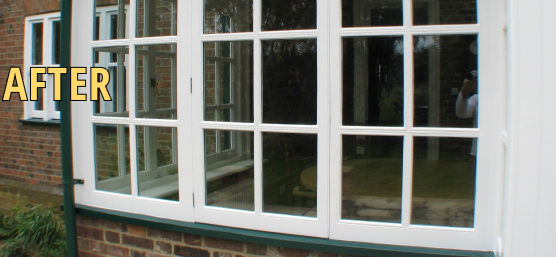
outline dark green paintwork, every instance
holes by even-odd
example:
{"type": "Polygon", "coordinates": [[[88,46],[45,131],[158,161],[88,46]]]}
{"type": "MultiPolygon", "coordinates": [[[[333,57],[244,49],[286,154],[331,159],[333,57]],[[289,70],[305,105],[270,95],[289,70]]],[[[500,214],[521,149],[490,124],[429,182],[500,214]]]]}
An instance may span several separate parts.
{"type": "MultiPolygon", "coordinates": [[[[65,224],[67,240],[68,253],[68,257],[78,257],[77,246],[77,240],[75,218],[74,185],[73,177],[72,160],[71,115],[70,88],[70,78],[67,74],[62,76],[61,93],[62,100],[61,103],[60,123],[61,137],[61,151],[62,173],[62,180],[64,204],[66,206],[65,215],[65,224]]],[[[61,49],[65,49],[61,53],[61,60],[60,67],[65,67],[69,69],[71,62],[71,16],[72,0],[61,0],[61,49]]]]}

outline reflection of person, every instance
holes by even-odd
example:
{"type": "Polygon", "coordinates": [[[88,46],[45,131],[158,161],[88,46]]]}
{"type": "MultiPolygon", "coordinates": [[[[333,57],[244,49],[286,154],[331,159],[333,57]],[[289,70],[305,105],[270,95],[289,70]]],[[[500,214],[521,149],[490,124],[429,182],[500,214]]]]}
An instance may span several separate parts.
{"type": "MultiPolygon", "coordinates": [[[[473,127],[477,128],[478,104],[478,94],[476,93],[477,85],[477,80],[478,74],[476,70],[474,70],[467,74],[464,80],[463,85],[458,96],[456,103],[456,115],[460,118],[474,118],[473,123],[473,127]]],[[[477,140],[474,138],[470,154],[476,156],[477,148],[477,140]]]]}

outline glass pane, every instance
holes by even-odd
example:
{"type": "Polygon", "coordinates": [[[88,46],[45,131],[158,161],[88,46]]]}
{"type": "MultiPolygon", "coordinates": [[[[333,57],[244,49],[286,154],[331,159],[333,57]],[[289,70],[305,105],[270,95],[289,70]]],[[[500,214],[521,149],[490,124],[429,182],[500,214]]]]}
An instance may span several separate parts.
{"type": "Polygon", "coordinates": [[[385,136],[377,136],[343,135],[342,185],[342,219],[363,220],[385,222],[401,223],[403,147],[403,137],[385,136]]]}
{"type": "Polygon", "coordinates": [[[139,196],[179,201],[178,169],[177,142],[177,129],[168,127],[157,127],[137,126],[137,143],[138,191],[139,196]]]}
{"type": "Polygon", "coordinates": [[[311,29],[316,29],[317,5],[317,0],[262,0],[262,23],[261,27],[263,31],[276,30],[288,30],[311,29]]]}
{"type": "Polygon", "coordinates": [[[254,133],[241,131],[205,130],[205,168],[206,190],[206,205],[245,210],[254,211],[254,162],[253,158],[254,148],[254,133]]]}
{"type": "Polygon", "coordinates": [[[402,0],[342,0],[342,27],[358,27],[381,26],[399,26],[403,25],[402,0]]]}
{"type": "Polygon", "coordinates": [[[169,119],[177,119],[176,102],[176,44],[164,44],[162,45],[145,45],[136,47],[136,89],[137,99],[136,103],[137,109],[137,117],[142,118],[169,119]]]}
{"type": "Polygon", "coordinates": [[[253,31],[253,13],[252,9],[253,5],[253,0],[232,0],[228,1],[214,0],[204,0],[204,34],[241,32],[249,32],[253,31]]]}
{"type": "MultiPolygon", "coordinates": [[[[35,108],[35,110],[41,111],[44,110],[44,89],[46,88],[38,88],[37,91],[37,101],[34,102],[35,108]]],[[[37,81],[44,81],[44,77],[46,77],[42,74],[37,74],[37,81]]]]}
{"type": "Polygon", "coordinates": [[[317,216],[317,135],[310,134],[263,133],[263,211],[266,212],[315,217],[317,216]]]}
{"type": "Polygon", "coordinates": [[[417,0],[413,2],[413,19],[414,25],[445,24],[472,24],[477,23],[477,0],[461,0],[457,1],[445,0],[417,0]]]}
{"type": "Polygon", "coordinates": [[[41,22],[39,23],[33,23],[32,26],[32,48],[31,52],[32,58],[32,65],[41,65],[42,63],[43,47],[43,23],[41,22]]]}
{"type": "MultiPolygon", "coordinates": [[[[40,111],[44,110],[44,88],[38,88],[37,91],[37,101],[35,101],[35,110],[40,111]]],[[[38,81],[43,81],[40,77],[42,77],[40,74],[38,81]]]]}
{"type": "Polygon", "coordinates": [[[96,189],[100,190],[126,194],[131,194],[131,187],[129,153],[129,130],[128,126],[122,125],[114,125],[94,124],[95,150],[96,184],[96,189]]]}
{"type": "MultiPolygon", "coordinates": [[[[468,92],[473,99],[460,99],[460,104],[464,103],[471,115],[458,115],[456,108],[457,99],[467,73],[477,70],[477,35],[451,35],[449,36],[415,36],[414,43],[414,126],[431,127],[463,127],[467,128],[476,127],[477,101],[478,97],[476,92],[468,92]],[[472,100],[467,107],[467,100],[472,100]]],[[[477,78],[472,76],[470,83],[476,86],[477,78]]]]}
{"type": "Polygon", "coordinates": [[[204,42],[205,60],[204,90],[205,94],[205,120],[210,121],[243,122],[253,122],[253,45],[252,41],[239,41],[235,42],[204,42]]]}
{"type": "Polygon", "coordinates": [[[94,67],[105,67],[109,72],[111,78],[106,87],[113,101],[106,101],[100,96],[100,101],[94,101],[94,115],[98,116],[129,117],[127,102],[127,78],[126,73],[128,57],[128,48],[121,46],[118,47],[94,48],[94,56],[98,56],[98,63],[95,63],[94,67]],[[116,62],[112,64],[110,60],[115,55],[116,62]]]}
{"type": "Polygon", "coordinates": [[[127,8],[129,8],[129,0],[95,0],[95,7],[94,14],[95,12],[94,25],[93,40],[99,40],[120,39],[127,38],[127,28],[128,24],[126,12],[127,8]]]}
{"type": "Polygon", "coordinates": [[[404,68],[403,61],[404,50],[402,37],[356,37],[356,38],[343,38],[343,125],[374,126],[403,126],[404,86],[404,68]]]}
{"type": "Polygon", "coordinates": [[[459,227],[474,227],[474,221],[476,163],[475,152],[477,140],[468,138],[415,137],[414,144],[412,209],[411,224],[459,227]]]}
{"type": "Polygon", "coordinates": [[[136,33],[138,37],[167,36],[173,36],[177,35],[177,0],[137,0],[137,29],[136,33]]]}
{"type": "Polygon", "coordinates": [[[60,64],[61,51],[61,22],[59,21],[53,21],[52,24],[52,61],[51,59],[52,64],[60,64]]]}
{"type": "Polygon", "coordinates": [[[298,39],[296,40],[268,40],[262,41],[263,74],[263,123],[269,123],[296,124],[309,124],[313,125],[317,123],[317,39],[298,39]]]}

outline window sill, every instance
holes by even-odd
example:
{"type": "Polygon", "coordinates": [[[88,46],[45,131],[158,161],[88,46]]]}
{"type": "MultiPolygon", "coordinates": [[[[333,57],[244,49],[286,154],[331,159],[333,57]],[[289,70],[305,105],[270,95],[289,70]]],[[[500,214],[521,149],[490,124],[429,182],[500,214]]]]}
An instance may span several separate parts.
{"type": "MultiPolygon", "coordinates": [[[[76,214],[142,226],[177,232],[217,238],[252,243],[262,244],[315,251],[364,256],[368,256],[427,257],[433,255],[437,257],[454,257],[458,256],[475,257],[494,257],[494,252],[478,251],[471,251],[417,247],[350,242],[336,240],[290,235],[250,230],[187,222],[165,219],[137,214],[129,213],[98,208],[76,204],[76,214]]],[[[61,209],[65,207],[62,204],[61,209]]]]}
{"type": "Polygon", "coordinates": [[[22,119],[18,121],[21,123],[27,125],[52,125],[59,126],[60,124],[60,120],[58,119],[54,119],[46,121],[42,119],[38,118],[33,118],[29,119],[22,119]]]}

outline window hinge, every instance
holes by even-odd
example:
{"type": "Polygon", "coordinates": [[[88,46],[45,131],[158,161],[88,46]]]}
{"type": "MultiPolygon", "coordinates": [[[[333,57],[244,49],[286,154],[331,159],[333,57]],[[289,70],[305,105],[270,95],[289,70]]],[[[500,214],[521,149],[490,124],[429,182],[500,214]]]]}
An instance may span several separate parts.
{"type": "Polygon", "coordinates": [[[192,198],[193,202],[192,200],[193,207],[195,207],[195,202],[194,193],[192,193],[192,198]]]}
{"type": "Polygon", "coordinates": [[[74,184],[82,184],[80,185],[84,184],[84,180],[82,179],[74,179],[74,184]]]}
{"type": "Polygon", "coordinates": [[[190,93],[192,93],[192,79],[190,76],[190,93]]]}

